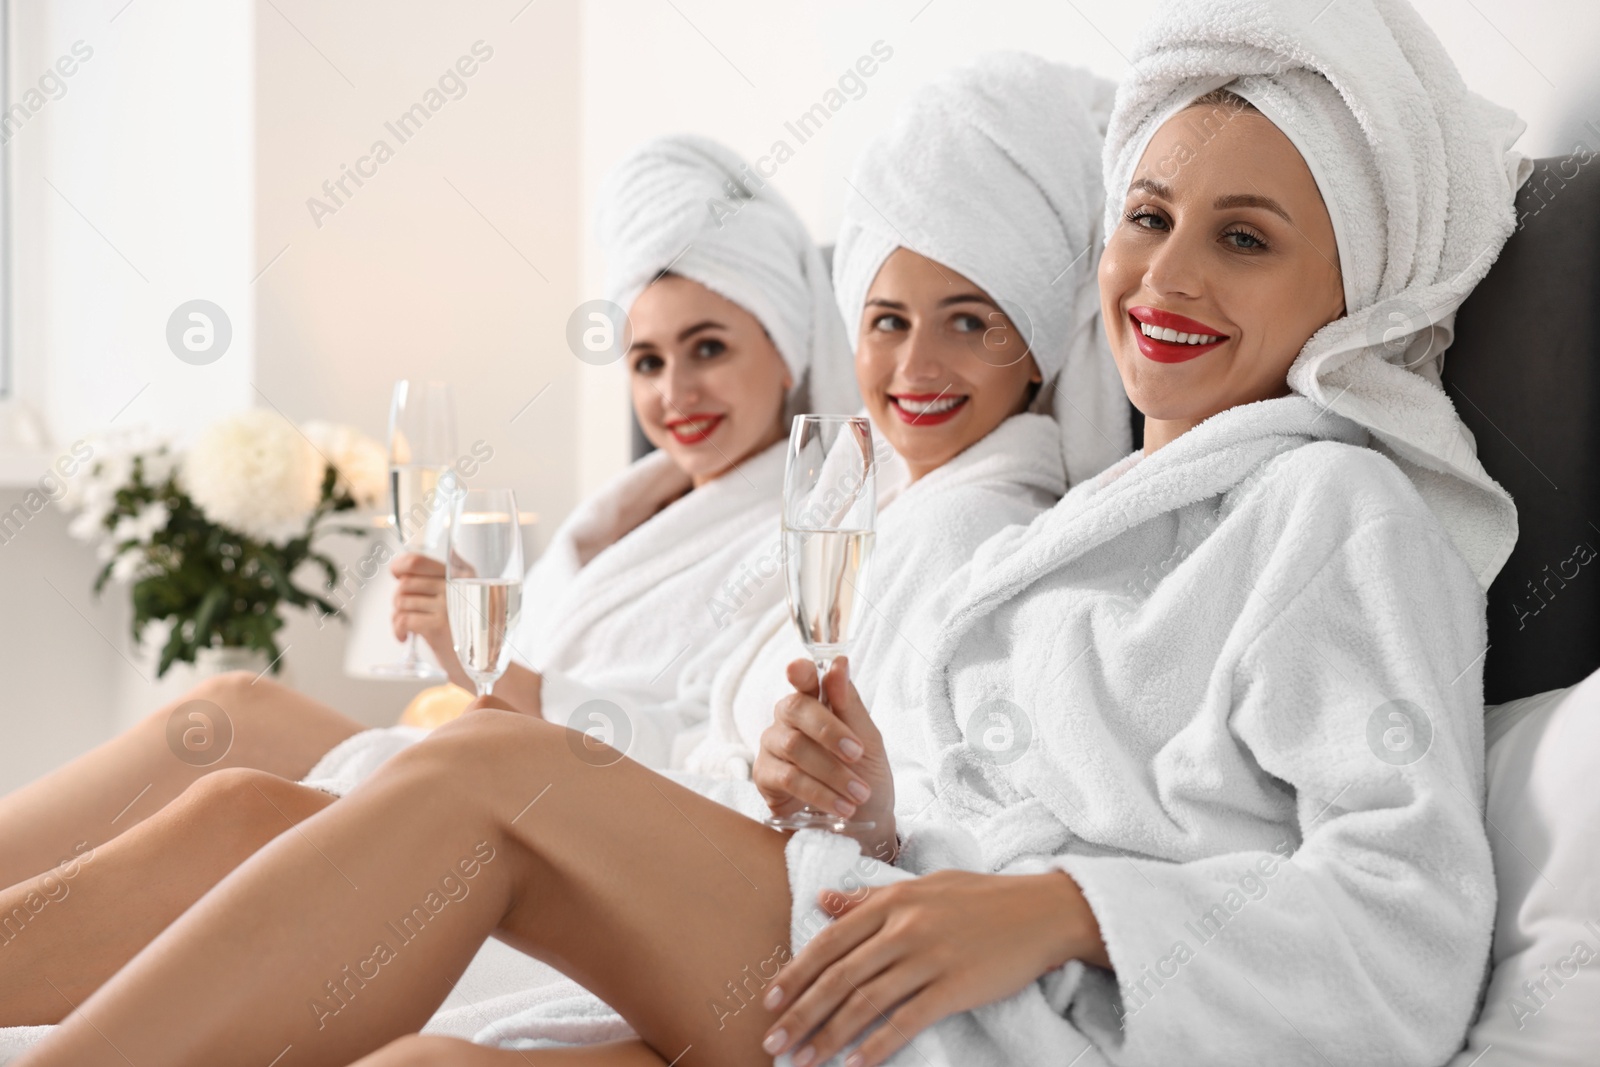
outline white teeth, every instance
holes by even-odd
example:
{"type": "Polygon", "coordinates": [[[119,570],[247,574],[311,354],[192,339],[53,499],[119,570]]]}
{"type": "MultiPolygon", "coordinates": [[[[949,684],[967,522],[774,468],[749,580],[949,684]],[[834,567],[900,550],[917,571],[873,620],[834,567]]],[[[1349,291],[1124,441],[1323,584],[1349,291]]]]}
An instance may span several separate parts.
{"type": "Polygon", "coordinates": [[[904,410],[916,415],[941,413],[952,409],[960,403],[964,398],[960,397],[951,397],[926,402],[914,401],[902,398],[895,398],[898,405],[904,410]]]}
{"type": "Polygon", "coordinates": [[[686,434],[697,434],[703,432],[716,422],[716,417],[703,419],[679,424],[673,428],[675,432],[681,435],[686,434]]]}
{"type": "Polygon", "coordinates": [[[1169,328],[1154,326],[1148,323],[1140,322],[1140,329],[1145,336],[1170,343],[1192,345],[1209,344],[1221,340],[1220,336],[1210,335],[1180,333],[1169,328]]]}

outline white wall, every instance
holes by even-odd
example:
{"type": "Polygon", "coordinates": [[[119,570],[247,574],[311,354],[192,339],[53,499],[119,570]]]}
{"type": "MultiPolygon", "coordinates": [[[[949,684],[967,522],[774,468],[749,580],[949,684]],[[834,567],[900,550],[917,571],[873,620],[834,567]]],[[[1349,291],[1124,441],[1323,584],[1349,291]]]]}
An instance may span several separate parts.
{"type": "MultiPolygon", "coordinates": [[[[566,318],[578,301],[578,12],[575,0],[448,5],[422,0],[363,0],[335,5],[295,0],[257,6],[257,240],[263,264],[277,258],[256,283],[258,389],[291,418],[340,420],[382,438],[393,380],[404,377],[443,379],[454,386],[461,449],[482,438],[496,450],[478,482],[515,487],[522,508],[539,512],[545,534],[576,502],[577,361],[564,346],[566,318]],[[438,110],[404,143],[388,128],[465,55],[473,72],[444,94],[438,110]],[[394,152],[360,187],[347,180],[338,205],[321,188],[367,156],[378,139],[394,152]],[[306,201],[314,197],[336,211],[315,218],[306,201]]],[[[415,687],[345,678],[342,663],[349,631],[297,618],[286,635],[296,684],[347,712],[373,722],[392,720],[415,687]]]]}
{"type": "MultiPolygon", "coordinates": [[[[626,0],[585,0],[582,182],[586,218],[593,213],[592,192],[607,169],[639,139],[670,132],[695,131],[719,138],[750,159],[768,151],[774,138],[787,137],[783,124],[811,106],[844,70],[881,38],[895,55],[868,82],[864,96],[847,104],[779,170],[773,182],[794,204],[820,241],[831,240],[848,190],[843,180],[855,155],[919,84],[983,51],[1011,47],[1082,65],[1114,79],[1124,73],[1140,28],[1157,6],[1154,0],[1079,0],[1069,5],[1028,0],[902,0],[869,4],[840,0],[762,6],[758,17],[744,0],[675,0],[675,4],[639,4],[626,0]]],[[[1600,37],[1600,4],[1587,0],[1413,0],[1444,42],[1473,89],[1519,112],[1530,125],[1519,147],[1532,156],[1566,154],[1579,142],[1600,151],[1600,71],[1591,54],[1600,37]]],[[[606,367],[586,379],[583,489],[591,488],[623,462],[616,446],[628,423],[621,375],[606,367]]],[[[587,295],[598,295],[601,278],[599,252],[587,231],[583,275],[587,295]]],[[[1337,0],[1324,17],[1338,18],[1337,0]]]]}

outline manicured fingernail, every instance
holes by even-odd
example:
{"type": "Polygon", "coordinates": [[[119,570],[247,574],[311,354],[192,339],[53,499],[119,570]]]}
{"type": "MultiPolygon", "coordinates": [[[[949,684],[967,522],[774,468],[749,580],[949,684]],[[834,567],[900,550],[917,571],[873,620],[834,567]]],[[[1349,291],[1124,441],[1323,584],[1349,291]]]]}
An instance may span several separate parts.
{"type": "Polygon", "coordinates": [[[770,1054],[776,1055],[783,1047],[788,1036],[786,1030],[781,1028],[769,1034],[763,1042],[763,1048],[770,1054]]]}
{"type": "Polygon", "coordinates": [[[840,814],[846,817],[852,816],[856,810],[856,806],[846,801],[841,799],[834,804],[835,810],[840,814]]]}
{"type": "Polygon", "coordinates": [[[864,802],[870,798],[871,792],[869,788],[866,784],[857,780],[852,780],[848,783],[847,790],[858,802],[864,802]]]}
{"type": "Polygon", "coordinates": [[[861,1067],[865,1062],[864,1057],[858,1052],[853,1052],[844,1060],[844,1067],[861,1067]]]}
{"type": "Polygon", "coordinates": [[[839,743],[839,747],[845,758],[853,760],[859,758],[864,751],[862,746],[852,738],[845,737],[839,743]]]}
{"type": "Polygon", "coordinates": [[[776,1008],[783,998],[783,992],[780,986],[774,985],[767,993],[764,998],[764,1005],[770,1009],[776,1008]]]}
{"type": "Polygon", "coordinates": [[[795,1055],[793,1061],[795,1067],[805,1067],[812,1062],[816,1054],[813,1046],[806,1046],[795,1055]]]}

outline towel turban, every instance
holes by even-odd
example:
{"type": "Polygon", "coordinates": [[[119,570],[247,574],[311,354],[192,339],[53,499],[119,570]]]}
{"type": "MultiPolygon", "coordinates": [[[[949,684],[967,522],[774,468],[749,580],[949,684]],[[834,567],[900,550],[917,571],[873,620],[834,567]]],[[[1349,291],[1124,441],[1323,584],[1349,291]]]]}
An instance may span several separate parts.
{"type": "Polygon", "coordinates": [[[1045,382],[1034,409],[1054,414],[1060,424],[1069,482],[1076,483],[1100,471],[1132,449],[1128,402],[1100,325],[1097,273],[1103,199],[1100,156],[1115,87],[1085,71],[1014,51],[988,55],[921,88],[900,112],[891,127],[871,142],[856,163],[834,258],[834,280],[844,324],[854,347],[867,292],[887,257],[900,246],[949,267],[984,289],[1023,333],[1045,382]]]}
{"type": "Polygon", "coordinates": [[[1510,148],[1524,127],[1514,114],[1469,92],[1438,39],[1405,0],[1338,0],[1336,11],[1280,0],[1175,0],[1152,18],[1134,50],[1132,72],[1119,90],[1106,145],[1107,233],[1117,224],[1131,175],[1159,126],[1198,97],[1224,87],[1251,102],[1291,140],[1307,163],[1334,223],[1347,313],[1310,338],[1288,372],[1289,387],[1369,429],[1376,447],[1395,461],[1413,482],[1486,589],[1503,565],[1518,534],[1514,503],[1477,461],[1474,441],[1439,383],[1443,355],[1453,335],[1455,311],[1490,268],[1515,226],[1514,196],[1532,166],[1510,148]]]}
{"type": "Polygon", "coordinates": [[[791,207],[731,150],[702,136],[677,135],[651,139],[633,150],[608,174],[599,191],[598,231],[607,262],[606,298],[628,310],[641,292],[665,270],[693,280],[746,310],[762,324],[796,382],[789,399],[790,414],[806,411],[853,414],[860,407],[852,361],[820,251],[791,207]]]}

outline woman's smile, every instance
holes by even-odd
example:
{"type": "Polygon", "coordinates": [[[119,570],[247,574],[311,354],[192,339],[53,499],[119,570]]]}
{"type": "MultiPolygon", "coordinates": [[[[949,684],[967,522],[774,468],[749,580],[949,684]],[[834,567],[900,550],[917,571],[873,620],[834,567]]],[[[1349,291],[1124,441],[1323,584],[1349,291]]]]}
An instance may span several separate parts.
{"type": "Polygon", "coordinates": [[[663,425],[679,444],[694,445],[706,441],[720,426],[725,418],[723,414],[694,413],[683,417],[666,420],[663,425]]]}
{"type": "Polygon", "coordinates": [[[1199,321],[1159,309],[1145,306],[1136,306],[1128,309],[1139,350],[1149,359],[1163,363],[1181,363],[1209,352],[1228,340],[1229,336],[1199,321]]]}
{"type": "Polygon", "coordinates": [[[936,393],[888,393],[889,406],[901,421],[909,425],[928,426],[941,424],[955,417],[964,407],[969,399],[968,395],[952,394],[947,390],[936,393]]]}

